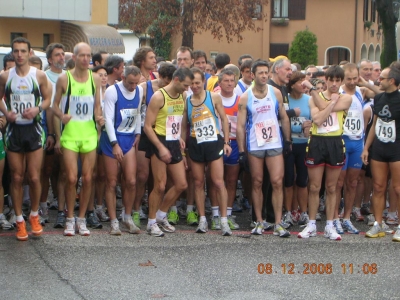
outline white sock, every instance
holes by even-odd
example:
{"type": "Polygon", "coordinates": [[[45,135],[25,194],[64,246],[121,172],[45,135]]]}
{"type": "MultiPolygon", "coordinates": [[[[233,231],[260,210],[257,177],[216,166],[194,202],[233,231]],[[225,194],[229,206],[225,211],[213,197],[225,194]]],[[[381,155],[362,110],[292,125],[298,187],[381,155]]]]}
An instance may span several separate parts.
{"type": "Polygon", "coordinates": [[[151,226],[156,223],[156,219],[150,219],[149,217],[148,221],[148,225],[151,226]]]}
{"type": "Polygon", "coordinates": [[[32,211],[31,210],[30,215],[34,217],[37,216],[38,216],[38,211],[32,211]]]}
{"type": "Polygon", "coordinates": [[[316,226],[316,220],[309,220],[309,224],[315,226],[316,226]]]}
{"type": "Polygon", "coordinates": [[[217,216],[218,218],[219,214],[219,206],[213,206],[212,209],[212,216],[215,217],[217,216]]]}
{"type": "Polygon", "coordinates": [[[177,213],[177,206],[171,206],[170,209],[170,211],[173,211],[177,213]]]}
{"type": "Polygon", "coordinates": [[[200,222],[203,221],[203,222],[206,221],[206,217],[205,216],[201,216],[200,218],[200,222]]]}
{"type": "Polygon", "coordinates": [[[132,216],[128,214],[124,214],[124,220],[129,220],[131,217],[132,216]]]}
{"type": "Polygon", "coordinates": [[[118,219],[117,218],[112,220],[111,219],[111,223],[119,223],[118,219]]]}
{"type": "Polygon", "coordinates": [[[228,222],[227,217],[221,217],[221,223],[226,224],[228,222]]]}
{"type": "Polygon", "coordinates": [[[187,205],[187,208],[186,212],[188,213],[193,211],[194,209],[194,205],[187,205]]]}
{"type": "Polygon", "coordinates": [[[20,216],[16,216],[16,221],[19,222],[23,222],[24,220],[23,216],[21,214],[20,216]]]}
{"type": "Polygon", "coordinates": [[[331,227],[333,227],[333,221],[331,220],[327,220],[326,222],[326,226],[331,227]]]}
{"type": "Polygon", "coordinates": [[[158,210],[156,214],[156,219],[157,219],[161,220],[165,218],[167,214],[166,212],[161,212],[163,211],[158,210]]]}
{"type": "Polygon", "coordinates": [[[230,216],[232,215],[232,207],[227,207],[227,215],[230,216]]]}

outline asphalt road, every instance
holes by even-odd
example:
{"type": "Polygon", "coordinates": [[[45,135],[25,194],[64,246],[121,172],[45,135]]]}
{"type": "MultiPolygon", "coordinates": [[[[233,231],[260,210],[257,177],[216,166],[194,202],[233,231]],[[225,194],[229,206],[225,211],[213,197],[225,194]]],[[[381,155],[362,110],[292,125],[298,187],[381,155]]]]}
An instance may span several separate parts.
{"type": "MultiPolygon", "coordinates": [[[[158,298],[175,299],[388,299],[400,299],[399,273],[400,269],[398,260],[400,243],[393,243],[389,235],[378,239],[366,239],[364,234],[368,227],[360,222],[355,225],[363,232],[358,235],[344,234],[342,241],[331,241],[323,237],[324,222],[318,222],[319,236],[307,240],[297,239],[296,234],[302,228],[292,227],[290,238],[279,238],[266,231],[262,236],[250,236],[250,220],[247,212],[237,213],[237,219],[242,228],[230,237],[222,237],[219,232],[210,231],[205,234],[196,234],[193,227],[186,226],[184,219],[179,222],[176,233],[168,234],[162,238],[152,237],[144,232],[135,236],[124,231],[121,237],[108,235],[109,223],[104,223],[103,229],[93,230],[90,237],[63,237],[61,229],[52,229],[52,223],[46,225],[44,234],[39,238],[30,237],[26,243],[15,240],[15,232],[0,231],[0,299],[154,299],[158,298]]],[[[55,212],[51,211],[51,222],[55,221],[55,212]]],[[[145,230],[145,220],[141,228],[145,230]]]]}

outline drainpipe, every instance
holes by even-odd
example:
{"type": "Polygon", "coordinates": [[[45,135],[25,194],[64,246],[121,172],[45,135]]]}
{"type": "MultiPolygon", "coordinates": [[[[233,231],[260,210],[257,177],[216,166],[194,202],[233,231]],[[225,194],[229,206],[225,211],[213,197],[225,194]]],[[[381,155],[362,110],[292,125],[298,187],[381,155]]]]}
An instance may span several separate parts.
{"type": "Polygon", "coordinates": [[[358,0],[356,0],[355,3],[355,21],[354,34],[354,38],[353,55],[353,63],[356,63],[356,56],[357,50],[356,52],[357,42],[357,29],[358,11],[358,0]]]}

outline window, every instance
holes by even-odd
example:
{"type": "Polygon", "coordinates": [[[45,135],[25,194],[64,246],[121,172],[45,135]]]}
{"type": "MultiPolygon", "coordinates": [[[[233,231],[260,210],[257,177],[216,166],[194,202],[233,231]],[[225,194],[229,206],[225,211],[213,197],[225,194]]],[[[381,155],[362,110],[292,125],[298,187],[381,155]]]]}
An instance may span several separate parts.
{"type": "Polygon", "coordinates": [[[347,61],[351,61],[350,58],[350,52],[347,48],[339,47],[336,47],[328,49],[327,54],[327,64],[330,65],[338,65],[341,61],[345,60],[347,61]]]}
{"type": "Polygon", "coordinates": [[[288,18],[291,20],[305,20],[306,2],[306,0],[273,0],[275,1],[271,1],[272,6],[272,10],[271,15],[275,18],[288,18]]]}
{"type": "Polygon", "coordinates": [[[289,19],[292,20],[305,20],[306,18],[306,0],[289,0],[288,15],[289,19]]]}
{"type": "Polygon", "coordinates": [[[278,56],[281,55],[287,56],[288,54],[289,48],[289,44],[281,44],[275,43],[277,44],[270,44],[270,53],[269,57],[273,58],[278,56]]]}
{"type": "Polygon", "coordinates": [[[371,16],[370,21],[375,22],[376,20],[376,1],[374,0],[372,0],[371,5],[371,16]]]}
{"type": "Polygon", "coordinates": [[[11,45],[13,40],[18,37],[25,37],[26,34],[22,33],[11,32],[10,37],[10,45],[11,45]]]}
{"type": "Polygon", "coordinates": [[[363,18],[364,21],[368,21],[369,4],[369,2],[371,0],[364,0],[363,18]]]}
{"type": "Polygon", "coordinates": [[[54,39],[53,34],[43,34],[43,49],[45,50],[49,44],[53,42],[54,39]]]}
{"type": "Polygon", "coordinates": [[[254,19],[261,20],[262,18],[262,6],[258,4],[256,4],[250,8],[250,14],[253,20],[254,19]]]}
{"type": "Polygon", "coordinates": [[[290,0],[273,0],[275,1],[271,1],[272,5],[272,16],[275,18],[286,18],[289,16],[288,13],[288,1],[290,0]]]}

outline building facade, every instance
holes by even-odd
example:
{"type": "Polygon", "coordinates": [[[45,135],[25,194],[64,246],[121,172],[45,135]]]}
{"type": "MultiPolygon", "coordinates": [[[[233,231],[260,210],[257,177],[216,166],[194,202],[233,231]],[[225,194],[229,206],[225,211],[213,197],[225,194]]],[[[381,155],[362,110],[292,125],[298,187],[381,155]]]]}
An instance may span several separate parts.
{"type": "Polygon", "coordinates": [[[53,42],[60,42],[65,45],[67,51],[72,51],[75,44],[79,42],[86,42],[91,46],[93,53],[97,52],[101,50],[111,53],[125,53],[125,48],[123,38],[114,27],[108,26],[108,24],[118,24],[118,10],[119,12],[118,0],[70,0],[66,1],[62,0],[0,0],[0,46],[10,46],[12,41],[15,37],[22,36],[30,40],[33,49],[42,50],[46,49],[47,45],[53,42]]]}
{"type": "MultiPolygon", "coordinates": [[[[262,29],[258,32],[248,31],[243,34],[243,42],[228,43],[224,40],[220,41],[214,39],[210,33],[206,32],[194,35],[194,49],[202,49],[211,58],[220,52],[224,52],[229,54],[233,63],[237,63],[239,56],[243,54],[250,54],[255,58],[266,59],[280,55],[287,55],[290,45],[294,38],[297,31],[308,29],[317,36],[318,54],[318,65],[326,65],[337,64],[343,60],[357,62],[364,57],[373,60],[379,60],[381,52],[382,34],[380,27],[380,22],[374,0],[270,0],[269,5],[261,7],[263,11],[267,13],[267,20],[256,20],[256,25],[262,29]]],[[[173,57],[181,41],[181,37],[175,36],[173,43],[173,57]]]]}

